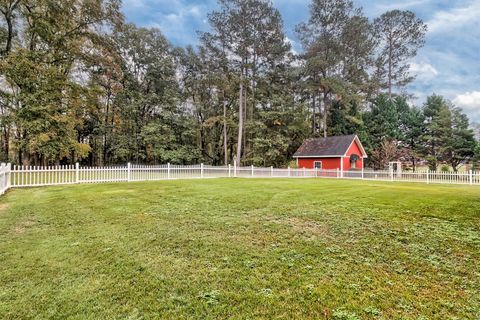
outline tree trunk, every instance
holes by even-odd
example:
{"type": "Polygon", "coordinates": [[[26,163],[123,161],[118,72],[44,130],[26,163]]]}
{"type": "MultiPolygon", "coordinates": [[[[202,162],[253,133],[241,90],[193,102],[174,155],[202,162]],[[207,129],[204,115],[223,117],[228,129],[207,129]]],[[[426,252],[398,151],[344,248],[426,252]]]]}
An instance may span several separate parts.
{"type": "Polygon", "coordinates": [[[391,100],[392,96],[392,49],[392,41],[390,38],[389,43],[389,48],[388,67],[388,91],[389,97],[391,100]]]}
{"type": "Polygon", "coordinates": [[[325,92],[324,94],[323,105],[323,135],[325,139],[327,136],[327,123],[329,104],[328,93],[325,92]]]}
{"type": "Polygon", "coordinates": [[[315,135],[316,133],[316,97],[315,93],[313,93],[312,102],[312,134],[315,135]]]}
{"type": "Polygon", "coordinates": [[[5,18],[5,21],[7,25],[7,34],[5,47],[4,52],[5,56],[6,55],[11,51],[13,38],[14,34],[13,26],[13,22],[14,18],[13,13],[18,5],[20,1],[21,0],[13,0],[15,1],[10,1],[10,3],[5,9],[5,11],[1,10],[5,18]]]}
{"type": "MultiPolygon", "coordinates": [[[[243,113],[244,117],[243,124],[244,122],[243,134],[243,155],[245,156],[248,152],[247,137],[247,133],[245,127],[246,122],[247,124],[247,113],[248,109],[247,102],[247,88],[244,87],[243,90],[244,95],[243,100],[243,106],[244,110],[243,113]]],[[[248,78],[247,77],[247,71],[244,76],[244,79],[248,78]]]]}
{"type": "Polygon", "coordinates": [[[252,80],[252,99],[250,120],[253,121],[254,119],[255,108],[256,100],[255,102],[256,86],[256,72],[257,74],[256,66],[257,60],[255,54],[253,60],[252,80]]]}
{"type": "MultiPolygon", "coordinates": [[[[247,155],[248,154],[249,146],[247,143],[247,131],[245,127],[248,122],[248,96],[247,98],[248,90],[248,86],[244,86],[243,91],[244,94],[243,99],[244,110],[243,111],[244,118],[243,123],[244,123],[243,134],[243,156],[247,155]]],[[[248,84],[248,70],[245,66],[244,71],[244,78],[243,78],[248,84]]],[[[245,61],[244,65],[248,65],[248,59],[245,59],[245,61]]]]}
{"type": "Polygon", "coordinates": [[[11,51],[13,35],[13,25],[12,21],[11,12],[4,18],[6,18],[7,28],[7,38],[5,50],[5,55],[6,55],[11,51]]]}
{"type": "Polygon", "coordinates": [[[108,145],[107,147],[108,141],[107,125],[108,123],[108,108],[107,106],[107,111],[105,115],[104,123],[103,142],[103,146],[102,161],[101,165],[105,166],[106,164],[107,153],[108,145]]]}
{"type": "Polygon", "coordinates": [[[228,144],[227,131],[227,104],[225,96],[225,90],[223,90],[223,135],[224,155],[224,164],[227,165],[228,163],[228,149],[227,142],[228,144]]]}
{"type": "Polygon", "coordinates": [[[243,131],[243,118],[244,120],[243,110],[243,67],[241,68],[240,77],[239,102],[238,129],[237,150],[236,162],[237,166],[240,166],[241,162],[242,145],[243,131]]]}
{"type": "Polygon", "coordinates": [[[3,148],[4,150],[6,162],[9,162],[9,149],[10,143],[9,145],[10,136],[10,132],[9,128],[5,127],[4,128],[4,139],[5,139],[3,148]]]}

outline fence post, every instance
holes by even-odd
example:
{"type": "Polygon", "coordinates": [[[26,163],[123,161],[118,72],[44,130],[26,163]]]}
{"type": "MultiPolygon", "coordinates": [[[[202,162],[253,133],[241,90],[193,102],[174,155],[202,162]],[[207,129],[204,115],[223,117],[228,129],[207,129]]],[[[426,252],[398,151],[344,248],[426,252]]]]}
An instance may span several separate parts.
{"type": "Polygon", "coordinates": [[[427,180],[427,184],[429,184],[430,180],[429,182],[430,178],[429,175],[430,169],[427,169],[427,174],[426,172],[427,180]]]}
{"type": "Polygon", "coordinates": [[[127,181],[130,182],[131,180],[131,165],[130,161],[127,165],[127,181]]]}
{"type": "Polygon", "coordinates": [[[394,179],[394,172],[392,168],[390,171],[390,180],[393,181],[394,179]]]}
{"type": "Polygon", "coordinates": [[[473,171],[471,170],[469,170],[469,184],[472,185],[473,183],[473,171]]]}
{"type": "Polygon", "coordinates": [[[167,180],[170,180],[171,178],[171,167],[170,163],[167,163],[167,180]]]}
{"type": "Polygon", "coordinates": [[[12,177],[11,170],[11,163],[8,163],[7,166],[7,170],[5,174],[8,174],[7,181],[6,180],[7,188],[8,189],[9,189],[11,185],[11,175],[12,177]]]}
{"type": "Polygon", "coordinates": [[[270,171],[270,176],[273,177],[273,174],[274,170],[272,165],[270,168],[271,173],[270,171]]]}
{"type": "Polygon", "coordinates": [[[235,160],[234,163],[234,177],[237,177],[237,164],[235,160]]]}
{"type": "MultiPolygon", "coordinates": [[[[0,172],[3,172],[3,178],[1,182],[1,186],[2,190],[0,190],[4,192],[8,189],[7,186],[7,170],[6,163],[1,163],[0,168],[0,172]]],[[[0,194],[4,194],[2,193],[0,192],[0,194]]]]}
{"type": "Polygon", "coordinates": [[[204,165],[202,162],[200,166],[201,170],[201,178],[205,177],[204,176],[204,165]]]}
{"type": "Polygon", "coordinates": [[[291,175],[291,169],[289,165],[288,170],[288,177],[292,176],[291,175]]]}
{"type": "Polygon", "coordinates": [[[336,168],[336,175],[337,179],[340,178],[339,169],[340,168],[336,168]]]}
{"type": "Polygon", "coordinates": [[[361,172],[361,179],[364,180],[364,169],[362,165],[361,172]]]}
{"type": "Polygon", "coordinates": [[[79,164],[77,161],[75,164],[75,183],[77,183],[78,185],[79,181],[79,164]]]}
{"type": "Polygon", "coordinates": [[[228,164],[228,176],[230,179],[231,175],[231,166],[232,165],[228,164]]]}

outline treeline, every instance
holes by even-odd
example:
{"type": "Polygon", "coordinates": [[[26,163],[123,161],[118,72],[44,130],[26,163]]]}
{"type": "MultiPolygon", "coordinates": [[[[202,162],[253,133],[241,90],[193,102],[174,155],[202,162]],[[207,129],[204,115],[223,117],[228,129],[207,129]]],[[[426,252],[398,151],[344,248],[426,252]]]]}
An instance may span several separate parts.
{"type": "Polygon", "coordinates": [[[456,170],[460,164],[473,160],[478,147],[465,115],[442,97],[432,95],[421,109],[410,106],[405,88],[415,78],[409,72],[409,62],[425,42],[426,25],[410,11],[390,10],[371,22],[350,0],[313,0],[310,6],[310,19],[295,28],[303,48],[302,54],[295,54],[285,32],[280,12],[267,0],[219,0],[217,9],[209,14],[210,32],[199,33],[199,46],[180,48],[172,46],[158,29],[141,28],[124,21],[119,0],[5,0],[0,2],[0,64],[1,160],[21,164],[39,165],[80,162],[90,165],[108,165],[128,162],[153,164],[170,162],[180,164],[202,163],[220,165],[236,161],[242,165],[285,166],[306,137],[358,133],[367,146],[371,165],[380,168],[392,160],[401,159],[415,164],[426,160],[433,170],[441,163],[448,163],[456,170]]]}

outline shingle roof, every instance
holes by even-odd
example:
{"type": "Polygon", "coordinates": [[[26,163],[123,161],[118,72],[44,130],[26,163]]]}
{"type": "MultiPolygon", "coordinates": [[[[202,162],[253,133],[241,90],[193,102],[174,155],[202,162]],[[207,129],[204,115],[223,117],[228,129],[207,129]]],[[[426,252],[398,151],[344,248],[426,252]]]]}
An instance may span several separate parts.
{"type": "Polygon", "coordinates": [[[352,143],[356,136],[357,135],[345,135],[343,136],[334,136],[323,138],[313,138],[305,140],[298,150],[295,152],[294,157],[310,157],[341,156],[345,155],[349,147],[352,143]]]}

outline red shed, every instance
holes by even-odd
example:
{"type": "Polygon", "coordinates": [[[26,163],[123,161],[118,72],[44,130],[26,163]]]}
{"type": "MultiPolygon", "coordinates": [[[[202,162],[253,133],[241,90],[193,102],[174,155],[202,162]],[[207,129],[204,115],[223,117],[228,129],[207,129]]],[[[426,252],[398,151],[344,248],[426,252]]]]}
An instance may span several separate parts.
{"type": "Polygon", "coordinates": [[[355,169],[362,169],[364,161],[367,155],[357,135],[346,135],[342,136],[335,136],[323,138],[317,138],[307,139],[296,152],[293,157],[297,159],[297,164],[299,168],[313,168],[329,170],[334,169],[338,169],[345,171],[355,169]]]}

